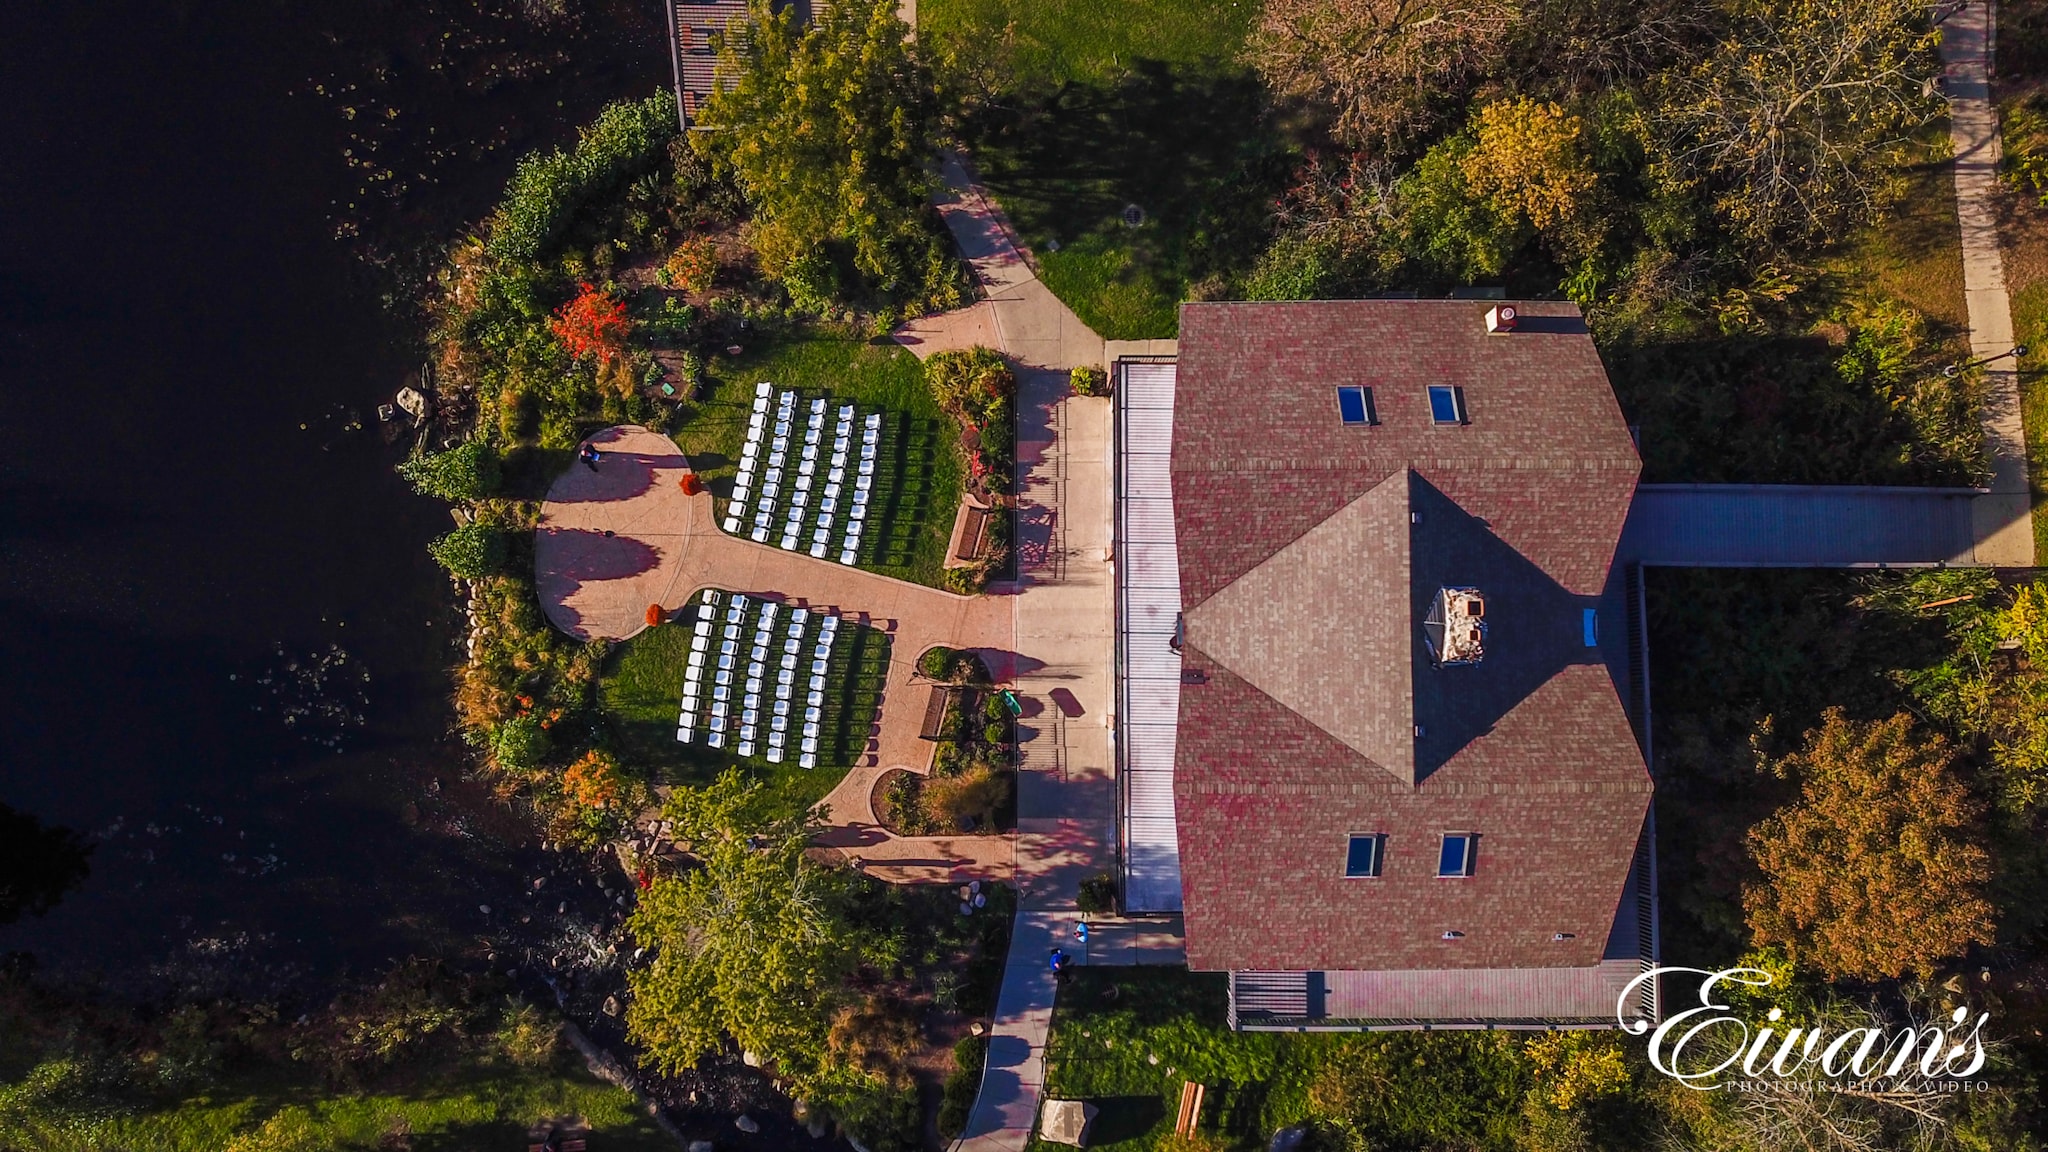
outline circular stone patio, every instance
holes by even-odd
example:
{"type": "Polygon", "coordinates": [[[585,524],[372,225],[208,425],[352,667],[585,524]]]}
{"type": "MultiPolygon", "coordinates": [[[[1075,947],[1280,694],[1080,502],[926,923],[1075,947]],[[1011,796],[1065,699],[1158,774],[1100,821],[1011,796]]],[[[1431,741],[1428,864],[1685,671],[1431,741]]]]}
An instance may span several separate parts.
{"type": "Polygon", "coordinates": [[[602,455],[594,471],[579,460],[553,482],[543,505],[535,538],[537,591],[546,615],[557,627],[581,639],[629,637],[644,629],[649,604],[675,604],[674,596],[692,591],[675,587],[691,535],[716,529],[708,521],[712,509],[708,495],[686,496],[679,485],[691,468],[679,448],[666,436],[638,426],[621,425],[597,433],[588,440],[602,455]]]}

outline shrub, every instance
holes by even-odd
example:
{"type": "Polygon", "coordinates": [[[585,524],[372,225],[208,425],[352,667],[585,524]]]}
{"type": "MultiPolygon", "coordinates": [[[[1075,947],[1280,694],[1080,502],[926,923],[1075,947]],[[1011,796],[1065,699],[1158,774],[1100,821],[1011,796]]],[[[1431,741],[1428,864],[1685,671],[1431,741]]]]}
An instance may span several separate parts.
{"type": "Polygon", "coordinates": [[[550,330],[568,353],[576,360],[594,356],[602,365],[610,365],[622,357],[632,326],[624,304],[609,293],[583,282],[577,296],[557,310],[549,323],[550,330]]]}
{"type": "Polygon", "coordinates": [[[999,746],[1008,743],[1009,733],[1009,727],[1007,723],[1002,721],[995,721],[986,725],[982,733],[984,742],[993,746],[999,746]]]}
{"type": "Polygon", "coordinates": [[[922,654],[918,661],[918,671],[926,677],[937,680],[943,680],[949,677],[955,654],[955,650],[942,646],[937,646],[922,654]]]}
{"type": "Polygon", "coordinates": [[[551,1014],[533,1005],[509,1000],[495,1036],[498,1048],[505,1058],[515,1066],[523,1069],[538,1070],[547,1068],[554,1062],[560,1043],[560,1021],[551,1014]]]}
{"type": "Polygon", "coordinates": [[[529,713],[509,719],[497,729],[493,739],[493,748],[498,767],[509,772],[525,772],[540,766],[550,751],[550,739],[538,716],[529,713]]]}
{"type": "Polygon", "coordinates": [[[924,364],[927,385],[938,404],[969,428],[979,431],[990,426],[996,417],[1004,413],[1016,390],[1015,376],[999,352],[985,347],[937,353],[924,364]]]}
{"type": "Polygon", "coordinates": [[[664,264],[664,270],[670,285],[687,292],[701,294],[708,291],[712,286],[719,268],[717,244],[711,237],[688,238],[672,252],[664,264]]]}
{"type": "Polygon", "coordinates": [[[472,439],[445,452],[414,456],[398,466],[398,471],[420,494],[460,503],[471,502],[493,494],[497,489],[501,476],[500,460],[496,451],[480,439],[472,439]]]}
{"type": "Polygon", "coordinates": [[[574,150],[531,154],[519,163],[491,223],[487,252],[497,260],[529,263],[541,257],[585,204],[616,189],[659,162],[678,129],[672,97],[662,93],[640,101],[617,102],[607,107],[593,124],[584,129],[574,150]]]}
{"type": "Polygon", "coordinates": [[[509,545],[504,532],[495,526],[473,522],[459,527],[429,544],[429,550],[435,560],[452,574],[460,578],[473,579],[494,575],[505,570],[509,545]]]}
{"type": "Polygon", "coordinates": [[[957,1138],[964,1129],[979,1089],[989,1044],[986,1037],[968,1036],[959,1041],[953,1048],[953,1068],[947,1078],[937,1119],[937,1127],[942,1138],[949,1141],[957,1138]]]}
{"type": "Polygon", "coordinates": [[[977,830],[988,831],[994,825],[997,812],[1008,805],[1012,782],[1008,774],[996,771],[984,764],[973,764],[959,775],[927,779],[921,791],[926,817],[942,830],[965,829],[971,822],[977,830]]]}
{"type": "Polygon", "coordinates": [[[1070,384],[1075,394],[1088,397],[1108,395],[1108,375],[1100,368],[1090,365],[1081,365],[1073,368],[1070,377],[1070,384]]]}
{"type": "Polygon", "coordinates": [[[1106,872],[1085,880],[1080,884],[1075,906],[1082,912],[1092,914],[1114,912],[1116,896],[1116,886],[1112,876],[1106,872]]]}

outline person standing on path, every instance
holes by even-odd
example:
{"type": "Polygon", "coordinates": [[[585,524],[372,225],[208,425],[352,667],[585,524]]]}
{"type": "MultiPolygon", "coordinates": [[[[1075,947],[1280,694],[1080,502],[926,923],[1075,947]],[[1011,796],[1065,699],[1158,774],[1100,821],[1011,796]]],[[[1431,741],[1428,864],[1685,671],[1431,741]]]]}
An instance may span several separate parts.
{"type": "Polygon", "coordinates": [[[592,444],[585,442],[579,450],[579,459],[593,472],[598,471],[598,463],[601,458],[601,453],[592,444]]]}

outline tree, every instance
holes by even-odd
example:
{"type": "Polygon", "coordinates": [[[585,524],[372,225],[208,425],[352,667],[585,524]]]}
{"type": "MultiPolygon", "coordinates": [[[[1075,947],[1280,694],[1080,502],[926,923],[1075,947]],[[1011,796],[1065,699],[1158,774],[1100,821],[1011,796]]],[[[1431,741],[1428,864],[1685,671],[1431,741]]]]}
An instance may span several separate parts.
{"type": "Polygon", "coordinates": [[[746,34],[725,37],[718,67],[726,85],[707,100],[691,143],[735,176],[753,212],[747,231],[765,271],[782,282],[799,308],[821,308],[837,300],[866,296],[912,307],[948,307],[958,298],[957,265],[935,227],[928,162],[937,148],[937,111],[930,77],[908,49],[908,29],[896,16],[893,0],[832,4],[809,30],[798,24],[793,6],[778,10],[767,0],[752,0],[746,34]]]}
{"type": "Polygon", "coordinates": [[[500,462],[496,452],[480,439],[474,438],[445,452],[424,454],[410,458],[398,466],[398,471],[421,494],[459,503],[468,503],[496,492],[501,476],[500,462]]]}
{"type": "Polygon", "coordinates": [[[1823,241],[1838,237],[1845,226],[1872,219],[1895,196],[1900,167],[1910,154],[1910,134],[1943,110],[1932,84],[1939,69],[1932,52],[1937,41],[1920,0],[1744,0],[1711,55],[1692,69],[1668,72],[1664,99],[1655,115],[1669,159],[1681,172],[1708,185],[1719,213],[1752,241],[1823,241]]]}
{"type": "Polygon", "coordinates": [[[623,355],[632,324],[626,313],[626,305],[605,291],[583,282],[577,296],[557,310],[548,326],[565,350],[574,358],[594,357],[601,365],[609,365],[623,355]]]}
{"type": "Polygon", "coordinates": [[[629,1033],[656,1067],[674,1074],[721,1048],[727,1036],[792,1081],[799,1096],[836,1073],[827,1053],[827,1025],[843,994],[843,981],[857,959],[856,933],[848,920],[838,879],[804,856],[808,828],[803,818],[770,813],[763,790],[729,770],[705,788],[677,790],[664,813],[697,862],[692,869],[653,880],[627,925],[634,938],[653,953],[650,962],[630,975],[629,1033]]]}
{"type": "Polygon", "coordinates": [[[1771,766],[1776,773],[1800,781],[1801,798],[1749,830],[1748,847],[1765,880],[1745,887],[1743,901],[1753,935],[1760,945],[1782,944],[1793,958],[1838,978],[1883,979],[1911,972],[1928,977],[1938,964],[1974,944],[1992,943],[1992,907],[1986,896],[1991,860],[1981,841],[1982,806],[1954,774],[1952,748],[1940,735],[1917,733],[1909,713],[1876,722],[1851,722],[1840,709],[1830,709],[1799,752],[1771,766]]]}
{"type": "Polygon", "coordinates": [[[1245,55],[1277,93],[1319,102],[1334,110],[1336,135],[1354,148],[1397,148],[1427,131],[1488,61],[1496,58],[1523,15],[1520,0],[1266,0],[1262,16],[1249,41],[1245,55]]]}
{"type": "Polygon", "coordinates": [[[623,101],[607,106],[596,121],[582,131],[575,149],[532,153],[520,161],[491,222],[487,252],[500,262],[530,263],[545,253],[584,206],[615,190],[658,164],[678,130],[673,97],[663,92],[637,101],[623,101]]]}
{"type": "Polygon", "coordinates": [[[1582,121],[1556,104],[1523,98],[1484,104],[1474,118],[1476,142],[1460,163],[1469,188],[1489,199],[1500,213],[1522,215],[1540,233],[1575,219],[1598,181],[1581,145],[1582,121]]]}
{"type": "Polygon", "coordinates": [[[33,815],[0,803],[0,925],[10,924],[24,914],[40,916],[51,910],[67,890],[82,882],[89,873],[88,858],[93,849],[77,833],[63,827],[47,825],[33,815]]]}
{"type": "Polygon", "coordinates": [[[473,521],[458,527],[449,533],[431,542],[428,546],[433,558],[457,578],[474,579],[501,573],[506,565],[509,548],[504,531],[496,526],[473,521]]]}

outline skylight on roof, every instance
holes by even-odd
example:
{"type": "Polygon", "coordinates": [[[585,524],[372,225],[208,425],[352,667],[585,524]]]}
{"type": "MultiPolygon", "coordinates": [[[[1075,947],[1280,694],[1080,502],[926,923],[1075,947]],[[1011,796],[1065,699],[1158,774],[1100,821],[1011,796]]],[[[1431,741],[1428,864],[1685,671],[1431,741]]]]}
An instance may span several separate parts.
{"type": "Polygon", "coordinates": [[[1342,423],[1346,425],[1370,425],[1378,423],[1376,408],[1371,387],[1343,386],[1335,389],[1342,423]]]}
{"type": "Polygon", "coordinates": [[[1476,836],[1468,833],[1445,833],[1442,841],[1438,876],[1443,877],[1469,877],[1473,873],[1474,852],[1476,836]]]}
{"type": "Polygon", "coordinates": [[[1453,425],[1467,423],[1467,417],[1462,388],[1445,385],[1428,387],[1431,416],[1434,423],[1441,425],[1453,425]]]}
{"type": "Polygon", "coordinates": [[[1376,877],[1380,875],[1381,837],[1377,834],[1354,834],[1349,837],[1345,875],[1349,877],[1376,877]]]}

